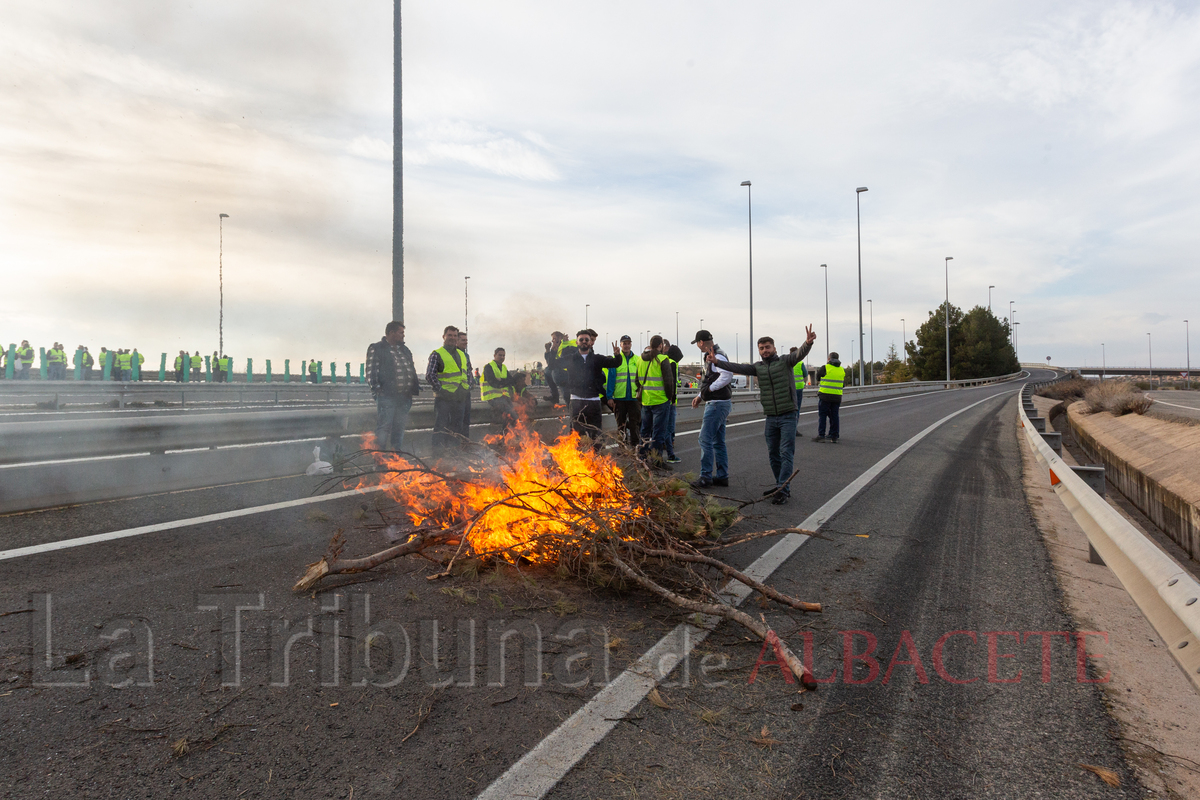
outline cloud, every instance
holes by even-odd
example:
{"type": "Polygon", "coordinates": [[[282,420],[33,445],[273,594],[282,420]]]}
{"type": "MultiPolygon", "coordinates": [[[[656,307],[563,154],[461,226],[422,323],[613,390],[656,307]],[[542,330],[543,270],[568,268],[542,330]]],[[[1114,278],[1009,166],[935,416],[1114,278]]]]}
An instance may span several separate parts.
{"type": "Polygon", "coordinates": [[[406,143],[405,161],[417,166],[465,165],[496,175],[534,181],[557,181],[561,176],[550,158],[545,140],[535,133],[526,132],[519,138],[460,121],[446,121],[419,129],[406,143]]]}

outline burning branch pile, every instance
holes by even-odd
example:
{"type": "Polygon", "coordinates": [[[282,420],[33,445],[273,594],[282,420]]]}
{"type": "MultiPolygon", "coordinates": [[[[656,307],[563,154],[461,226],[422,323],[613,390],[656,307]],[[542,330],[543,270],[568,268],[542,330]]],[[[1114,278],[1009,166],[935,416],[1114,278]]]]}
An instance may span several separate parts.
{"type": "MultiPolygon", "coordinates": [[[[441,568],[430,580],[448,577],[455,564],[469,559],[482,563],[501,561],[516,565],[551,565],[600,586],[637,586],[684,610],[737,622],[766,641],[770,632],[766,624],[733,607],[721,593],[724,581],[737,581],[768,599],[802,611],[821,611],[820,605],[787,596],[753,579],[711,555],[715,550],[760,537],[801,531],[791,529],[757,532],[719,542],[720,533],[741,519],[738,508],[691,496],[683,480],[660,477],[635,459],[604,455],[573,434],[546,445],[529,428],[518,424],[502,436],[492,438],[452,473],[443,473],[408,455],[378,451],[362,451],[378,465],[374,470],[403,517],[387,527],[397,545],[363,558],[341,558],[345,542],[340,530],[331,542],[327,554],[309,567],[293,588],[308,591],[326,576],[362,572],[398,557],[439,549],[441,568]]],[[[808,678],[798,659],[782,647],[782,654],[798,677],[808,678]]]]}

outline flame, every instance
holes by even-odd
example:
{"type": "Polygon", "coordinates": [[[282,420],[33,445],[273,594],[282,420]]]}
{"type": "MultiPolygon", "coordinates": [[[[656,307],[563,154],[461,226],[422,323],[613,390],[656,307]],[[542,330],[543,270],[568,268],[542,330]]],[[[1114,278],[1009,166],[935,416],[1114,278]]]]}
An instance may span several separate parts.
{"type": "Polygon", "coordinates": [[[445,529],[465,525],[465,536],[475,554],[498,553],[510,562],[522,558],[538,562],[556,561],[563,543],[586,532],[620,531],[631,518],[646,514],[625,486],[623,471],[612,458],[593,450],[590,441],[572,432],[548,445],[521,420],[504,434],[486,438],[484,442],[499,451],[498,463],[487,467],[473,467],[465,477],[460,469],[450,480],[417,468],[396,453],[376,451],[375,460],[393,472],[381,473],[385,493],[404,507],[413,526],[445,529]]]}

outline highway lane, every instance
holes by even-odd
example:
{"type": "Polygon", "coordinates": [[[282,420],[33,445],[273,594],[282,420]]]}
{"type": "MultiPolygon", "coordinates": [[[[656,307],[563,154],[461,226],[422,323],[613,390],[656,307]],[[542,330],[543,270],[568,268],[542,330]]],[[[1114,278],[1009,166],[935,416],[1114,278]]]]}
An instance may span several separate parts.
{"type": "MultiPolygon", "coordinates": [[[[316,618],[317,642],[346,611],[321,614],[322,598],[292,596],[287,588],[306,562],[316,558],[335,524],[353,530],[365,500],[330,501],[322,518],[301,509],[0,563],[0,613],[28,608],[34,592],[53,592],[56,665],[67,655],[84,652],[97,668],[87,688],[24,688],[35,670],[27,666],[35,612],[0,618],[4,682],[16,675],[14,694],[0,707],[7,786],[87,793],[91,776],[109,774],[117,762],[138,788],[123,796],[156,796],[185,785],[235,794],[253,788],[263,796],[323,793],[357,785],[356,797],[383,796],[396,787],[441,797],[470,795],[482,788],[590,696],[591,689],[453,687],[439,694],[417,679],[387,690],[320,685],[306,670],[328,670],[328,648],[300,646],[299,681],[272,688],[270,620],[316,618]],[[115,617],[144,619],[160,643],[155,687],[109,688],[96,678],[106,669],[98,636],[115,617]],[[203,594],[233,594],[254,607],[263,592],[263,612],[249,612],[244,635],[251,649],[241,687],[217,690],[216,663],[229,667],[229,650],[220,651],[216,613],[196,611],[203,594]],[[178,736],[198,740],[194,753],[176,761],[165,750],[178,736]],[[232,698],[234,709],[210,723],[205,713],[232,698]],[[396,740],[422,718],[421,730],[403,745],[396,740]],[[422,709],[436,700],[438,707],[423,718],[422,709]],[[43,760],[57,767],[42,778],[43,760]]],[[[843,443],[831,445],[797,442],[801,477],[791,506],[759,505],[744,529],[794,524],[917,430],[976,399],[997,395],[907,456],[832,523],[831,540],[812,540],[775,579],[782,588],[827,603],[827,614],[789,622],[772,610],[780,631],[811,622],[825,632],[880,624],[871,617],[840,617],[841,610],[861,608],[890,619],[892,603],[929,610],[908,591],[889,597],[896,580],[851,561],[894,566],[914,523],[899,537],[889,527],[931,497],[954,504],[927,476],[961,472],[975,459],[987,466],[983,479],[958,487],[967,497],[988,497],[989,479],[1013,456],[993,437],[969,438],[981,419],[1011,413],[1011,386],[902,399],[843,411],[843,443]],[[852,515],[859,506],[873,509],[864,522],[852,515]],[[899,484],[867,503],[895,475],[899,484]],[[833,580],[859,572],[862,582],[833,580]]],[[[585,616],[624,643],[607,650],[617,671],[680,618],[640,599],[590,593],[544,580],[531,587],[509,576],[466,590],[483,603],[469,604],[425,581],[420,562],[397,563],[344,592],[346,602],[370,591],[377,614],[407,621],[507,615],[535,621],[547,630],[585,616]]],[[[112,525],[263,502],[299,493],[305,482],[276,482],[98,505],[3,520],[5,528],[39,525],[55,537],[112,529],[112,525]]],[[[711,768],[712,753],[740,747],[725,772],[744,781],[765,761],[784,777],[799,756],[778,744],[765,751],[712,722],[694,722],[697,701],[730,710],[746,690],[679,700],[683,711],[666,722],[686,733],[697,756],[645,769],[674,782],[700,773],[720,785],[711,768]]],[[[625,725],[560,787],[565,796],[610,796],[623,790],[604,774],[606,757],[626,766],[646,752],[640,741],[622,742],[625,725]]],[[[729,429],[734,473],[730,496],[751,498],[769,481],[759,422],[729,429]]],[[[810,711],[791,712],[777,677],[758,682],[754,700],[773,714],[800,715],[806,723],[837,711],[812,705],[814,695],[800,697],[810,711]]],[[[722,628],[727,647],[741,659],[734,680],[743,685],[756,651],[722,628]]],[[[694,437],[682,436],[677,450],[693,470],[698,458],[694,437]]],[[[1002,511],[1026,524],[1007,482],[1002,511]]],[[[372,549],[371,534],[354,534],[350,547],[372,549]]],[[[743,564],[762,552],[759,546],[732,555],[743,564]]],[[[65,664],[48,682],[80,677],[65,664]]],[[[930,580],[910,559],[900,573],[930,580]]],[[[924,628],[913,628],[928,661],[924,628]]],[[[714,719],[728,721],[743,713],[728,710],[714,719]]],[[[807,434],[816,426],[812,415],[803,417],[807,434]]],[[[1086,694],[1082,706],[1091,713],[1097,707],[1086,694]]],[[[1065,795],[1084,796],[1072,782],[1065,795]]]]}

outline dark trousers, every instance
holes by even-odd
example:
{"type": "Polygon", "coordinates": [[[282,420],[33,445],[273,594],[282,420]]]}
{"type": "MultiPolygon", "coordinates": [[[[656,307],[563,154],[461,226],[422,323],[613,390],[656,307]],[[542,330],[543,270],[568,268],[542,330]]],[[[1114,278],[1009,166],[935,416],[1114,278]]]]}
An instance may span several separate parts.
{"type": "Polygon", "coordinates": [[[642,407],[639,455],[644,458],[652,450],[664,456],[667,452],[668,422],[668,415],[673,408],[669,402],[642,407]]]}
{"type": "Polygon", "coordinates": [[[441,452],[458,445],[461,441],[460,437],[469,438],[469,429],[465,428],[466,414],[466,408],[469,404],[469,397],[463,392],[464,397],[460,399],[452,399],[439,396],[435,398],[435,419],[432,439],[432,443],[435,453],[441,452]]]}
{"type": "Polygon", "coordinates": [[[826,423],[828,418],[829,438],[836,440],[840,435],[840,427],[839,414],[841,398],[836,396],[832,399],[826,395],[818,394],[818,436],[824,437],[826,433],[826,423]]]}
{"type": "Polygon", "coordinates": [[[632,446],[636,446],[639,442],[641,425],[641,403],[635,399],[625,399],[623,400],[615,400],[615,417],[620,435],[623,441],[632,446]]]}
{"type": "Polygon", "coordinates": [[[375,429],[375,447],[384,450],[401,451],[403,447],[405,429],[413,401],[411,396],[399,396],[381,395],[376,398],[377,404],[377,425],[375,429]]]}
{"type": "Polygon", "coordinates": [[[602,422],[601,404],[599,400],[586,400],[570,399],[570,410],[572,422],[572,430],[581,436],[587,436],[594,440],[599,436],[602,422]]]}
{"type": "Polygon", "coordinates": [[[558,386],[553,374],[552,370],[547,369],[544,374],[546,380],[546,384],[550,390],[550,399],[552,404],[556,405],[560,402],[558,386]]]}
{"type": "MultiPolygon", "coordinates": [[[[785,414],[769,415],[765,417],[765,438],[768,450],[769,461],[777,486],[782,486],[791,476],[793,470],[795,443],[795,432],[798,416],[798,409],[785,414]]],[[[789,487],[783,487],[782,494],[789,494],[789,487]]]]}

